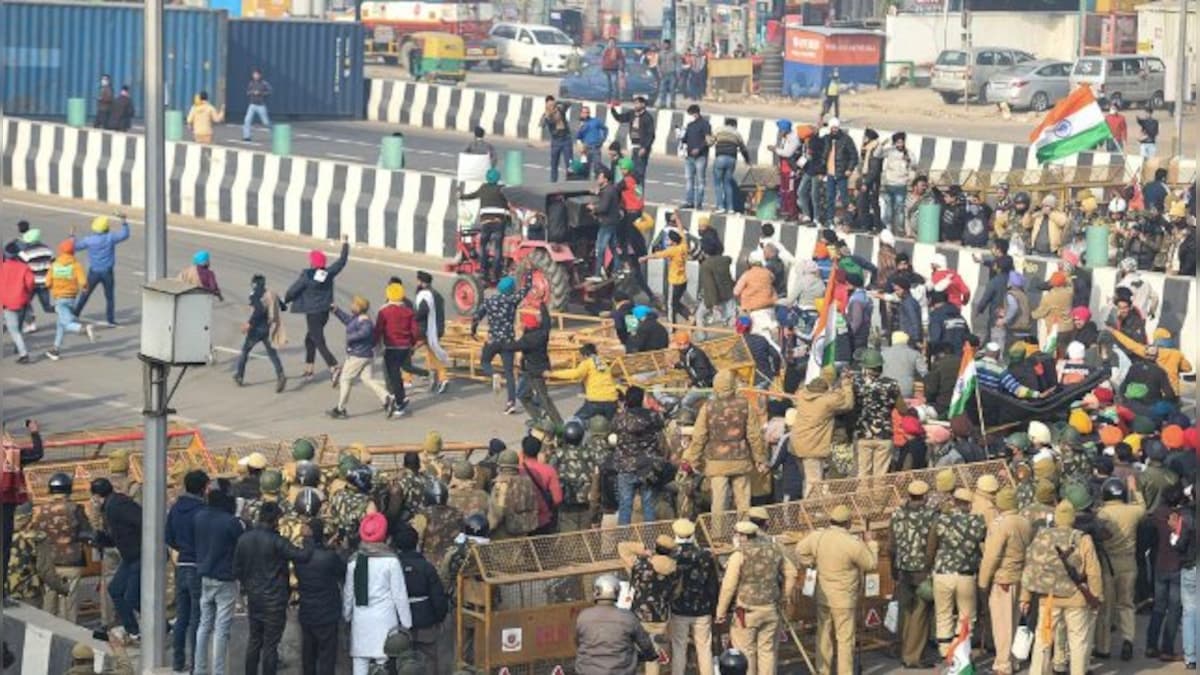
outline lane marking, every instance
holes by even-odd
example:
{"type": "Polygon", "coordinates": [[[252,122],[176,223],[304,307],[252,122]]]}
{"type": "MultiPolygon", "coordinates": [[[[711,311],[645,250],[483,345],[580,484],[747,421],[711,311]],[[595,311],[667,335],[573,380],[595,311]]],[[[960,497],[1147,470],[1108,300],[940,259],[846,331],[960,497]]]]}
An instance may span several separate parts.
{"type": "Polygon", "coordinates": [[[352,161],[359,161],[359,158],[354,156],[340,153],[326,153],[326,157],[342,159],[352,161]]]}
{"type": "Polygon", "coordinates": [[[266,436],[251,432],[237,431],[232,435],[242,438],[250,440],[264,440],[266,436]]]}

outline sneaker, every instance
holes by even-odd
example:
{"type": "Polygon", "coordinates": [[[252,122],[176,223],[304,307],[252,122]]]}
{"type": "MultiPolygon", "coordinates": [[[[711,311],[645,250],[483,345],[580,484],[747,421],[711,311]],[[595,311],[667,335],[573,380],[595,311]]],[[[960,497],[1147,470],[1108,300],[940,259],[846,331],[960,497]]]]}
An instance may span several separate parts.
{"type": "Polygon", "coordinates": [[[87,324],[84,329],[87,337],[90,343],[95,343],[96,340],[94,327],[90,324],[87,324]]]}
{"type": "Polygon", "coordinates": [[[1134,647],[1131,641],[1126,640],[1123,643],[1120,655],[1121,661],[1130,661],[1133,656],[1134,647]]]}
{"type": "Polygon", "coordinates": [[[503,383],[501,375],[495,372],[492,376],[492,391],[497,394],[501,389],[503,383]]]}
{"type": "Polygon", "coordinates": [[[276,393],[281,393],[285,390],[287,382],[286,376],[281,375],[277,377],[276,389],[276,393]]]}
{"type": "Polygon", "coordinates": [[[334,407],[336,408],[327,411],[327,415],[334,419],[345,419],[348,417],[348,413],[343,409],[334,407]]]}
{"type": "Polygon", "coordinates": [[[448,380],[443,379],[438,381],[436,389],[436,394],[443,394],[446,392],[448,385],[448,380]]]}
{"type": "Polygon", "coordinates": [[[27,364],[31,363],[31,358],[27,355],[21,355],[16,361],[16,363],[21,364],[27,364]]]}
{"type": "Polygon", "coordinates": [[[505,415],[510,415],[517,414],[518,408],[515,402],[509,401],[506,405],[504,412],[505,415]]]}
{"type": "Polygon", "coordinates": [[[679,209],[694,209],[695,207],[693,204],[685,202],[679,206],[679,209]]]}
{"type": "Polygon", "coordinates": [[[27,334],[36,332],[37,328],[36,322],[30,322],[25,324],[22,330],[22,332],[27,334]]]}
{"type": "Polygon", "coordinates": [[[61,358],[58,349],[51,349],[46,352],[46,357],[53,361],[57,361],[61,358]]]}
{"type": "Polygon", "coordinates": [[[341,365],[336,365],[330,368],[331,386],[336,389],[339,383],[339,378],[341,370],[341,365]]]}
{"type": "Polygon", "coordinates": [[[389,418],[392,408],[393,410],[394,398],[391,394],[387,394],[384,399],[382,405],[383,410],[388,413],[389,418]]]}
{"type": "Polygon", "coordinates": [[[439,386],[439,379],[435,376],[431,376],[429,379],[429,389],[430,393],[437,393],[439,386]]]}
{"type": "Polygon", "coordinates": [[[407,400],[399,402],[395,405],[389,417],[399,417],[407,415],[409,413],[408,406],[409,405],[407,400]]]}
{"type": "Polygon", "coordinates": [[[102,325],[107,328],[115,328],[119,326],[119,324],[113,321],[106,321],[101,324],[102,325]]]}
{"type": "Polygon", "coordinates": [[[239,387],[244,386],[244,379],[242,375],[234,374],[232,378],[233,380],[239,387]]]}

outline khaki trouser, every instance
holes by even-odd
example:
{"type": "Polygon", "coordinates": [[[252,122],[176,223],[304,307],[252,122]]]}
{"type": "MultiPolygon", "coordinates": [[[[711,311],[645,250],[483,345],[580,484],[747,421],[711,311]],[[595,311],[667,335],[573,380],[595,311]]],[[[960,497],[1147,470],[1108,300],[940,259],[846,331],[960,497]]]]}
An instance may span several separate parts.
{"type": "Polygon", "coordinates": [[[939,652],[942,656],[946,655],[952,642],[958,633],[962,617],[967,617],[970,625],[974,627],[976,616],[976,580],[974,575],[960,574],[933,574],[933,588],[936,623],[936,635],[939,652]]]}
{"type": "Polygon", "coordinates": [[[103,585],[98,594],[100,604],[102,625],[106,627],[113,625],[116,619],[115,607],[109,594],[107,588],[120,563],[121,558],[115,547],[105,548],[101,561],[101,572],[103,585]]]}
{"type": "Polygon", "coordinates": [[[804,478],[803,491],[803,495],[806,499],[812,491],[823,479],[824,459],[805,458],[800,460],[804,478]]]}
{"type": "Polygon", "coordinates": [[[689,616],[672,615],[668,623],[668,633],[671,644],[671,675],[683,675],[686,670],[689,636],[696,646],[698,670],[699,675],[713,675],[712,640],[712,617],[708,616],[693,617],[689,616]]]}
{"type": "Polygon", "coordinates": [[[1133,595],[1136,578],[1136,569],[1126,571],[1117,571],[1111,574],[1105,569],[1103,585],[1104,595],[1097,619],[1095,638],[1095,650],[1108,655],[1112,652],[1112,628],[1115,624],[1120,642],[1133,641],[1135,629],[1135,617],[1133,595]]]}
{"type": "Polygon", "coordinates": [[[751,500],[750,479],[748,474],[737,475],[709,476],[712,502],[711,507],[711,514],[716,515],[727,512],[727,498],[731,486],[732,488],[734,508],[740,515],[750,508],[751,500]]]}
{"type": "Polygon", "coordinates": [[[888,471],[890,465],[892,453],[892,444],[890,440],[880,439],[861,439],[856,442],[857,474],[859,478],[885,475],[888,471]]]}
{"type": "Polygon", "coordinates": [[[853,674],[856,633],[855,608],[833,608],[818,604],[817,611],[817,657],[816,664],[817,672],[823,674],[835,672],[839,675],[849,675],[853,674]],[[836,672],[832,669],[836,643],[836,672]]]}
{"type": "MultiPolygon", "coordinates": [[[[1069,652],[1069,675],[1085,675],[1089,666],[1091,636],[1097,614],[1086,607],[1048,607],[1048,601],[1043,598],[1039,610],[1039,624],[1035,629],[1035,640],[1029,673],[1036,674],[1043,672],[1050,647],[1047,643],[1047,631],[1043,630],[1044,622],[1049,621],[1051,626],[1050,635],[1058,635],[1060,627],[1065,634],[1066,645],[1069,652]]],[[[1063,638],[1053,637],[1056,641],[1063,638]]]]}
{"type": "Polygon", "coordinates": [[[900,656],[902,664],[912,667],[919,667],[930,633],[931,603],[918,597],[916,591],[920,583],[921,577],[911,572],[901,572],[896,589],[901,623],[900,632],[900,641],[901,647],[900,656]]]}
{"type": "Polygon", "coordinates": [[[778,611],[773,605],[760,607],[746,607],[744,612],[745,622],[744,627],[735,615],[731,620],[730,637],[732,645],[744,654],[748,662],[747,675],[774,675],[776,671],[776,652],[778,628],[778,611]]]}
{"type": "Polygon", "coordinates": [[[382,404],[388,393],[384,384],[372,377],[372,359],[348,355],[339,374],[339,389],[338,408],[344,410],[354,381],[358,377],[374,394],[382,404]]]}
{"type": "Polygon", "coordinates": [[[425,365],[425,369],[433,372],[438,382],[448,380],[446,366],[437,356],[428,342],[424,342],[419,347],[424,355],[425,365]]]}
{"type": "Polygon", "coordinates": [[[1019,584],[1003,584],[993,582],[988,599],[988,605],[996,653],[993,670],[1005,673],[1013,673],[1011,650],[1015,628],[1014,621],[1017,610],[1017,602],[1019,595],[1019,584]]]}
{"type": "MultiPolygon", "coordinates": [[[[663,622],[642,622],[643,627],[657,647],[660,646],[660,638],[666,634],[667,628],[667,623],[663,622]]],[[[660,675],[660,666],[659,661],[655,659],[644,664],[644,671],[645,675],[660,675]]]]}
{"type": "Polygon", "coordinates": [[[44,590],[42,610],[46,612],[53,614],[71,623],[76,623],[78,615],[78,588],[84,571],[83,567],[73,567],[55,566],[55,574],[62,579],[69,589],[67,595],[60,595],[48,588],[44,590]]]}

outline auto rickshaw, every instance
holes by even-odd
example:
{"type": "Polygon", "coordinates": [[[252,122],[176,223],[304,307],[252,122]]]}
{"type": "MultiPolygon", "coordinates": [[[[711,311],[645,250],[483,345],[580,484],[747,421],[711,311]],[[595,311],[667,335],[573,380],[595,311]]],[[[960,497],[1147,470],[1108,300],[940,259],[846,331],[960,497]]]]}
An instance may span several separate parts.
{"type": "Polygon", "coordinates": [[[406,39],[403,51],[408,69],[414,80],[446,80],[461,82],[466,78],[466,50],[464,41],[461,37],[450,33],[431,31],[413,33],[406,39]]]}

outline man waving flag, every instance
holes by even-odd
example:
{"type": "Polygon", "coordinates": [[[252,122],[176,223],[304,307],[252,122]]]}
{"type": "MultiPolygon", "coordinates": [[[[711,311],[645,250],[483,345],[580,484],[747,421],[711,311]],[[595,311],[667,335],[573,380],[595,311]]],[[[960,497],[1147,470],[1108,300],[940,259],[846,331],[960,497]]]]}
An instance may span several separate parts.
{"type": "Polygon", "coordinates": [[[1064,158],[1081,152],[1090,151],[1113,137],[1105,118],[1089,86],[1085,85],[1076,88],[1071,94],[1056,105],[1030,136],[1038,161],[1044,163],[1064,158]]]}
{"type": "Polygon", "coordinates": [[[961,359],[958,377],[952,394],[952,398],[949,409],[949,416],[953,418],[964,413],[970,404],[977,385],[976,367],[974,357],[974,349],[969,343],[964,345],[963,353],[961,359]]]}
{"type": "Polygon", "coordinates": [[[806,381],[811,381],[820,376],[824,366],[833,366],[835,359],[836,343],[836,324],[838,316],[838,310],[834,296],[835,286],[835,273],[830,275],[822,303],[819,309],[819,316],[812,333],[811,340],[810,357],[806,372],[806,381]]]}

